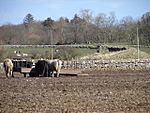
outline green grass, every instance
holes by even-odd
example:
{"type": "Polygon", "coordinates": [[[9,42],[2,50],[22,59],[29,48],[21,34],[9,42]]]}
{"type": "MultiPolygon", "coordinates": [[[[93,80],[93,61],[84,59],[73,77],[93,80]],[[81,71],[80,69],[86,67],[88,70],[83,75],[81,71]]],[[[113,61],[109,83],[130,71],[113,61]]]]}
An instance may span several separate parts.
{"type": "Polygon", "coordinates": [[[29,56],[36,57],[40,57],[45,55],[46,54],[50,54],[51,50],[50,48],[6,48],[4,49],[5,53],[4,56],[7,57],[12,58],[17,56],[14,54],[14,51],[20,51],[22,53],[26,53],[31,55],[29,56]]]}
{"type": "Polygon", "coordinates": [[[149,54],[150,54],[150,48],[146,47],[142,48],[140,48],[140,50],[149,54]]]}
{"type": "Polygon", "coordinates": [[[78,48],[74,48],[74,52],[75,50],[77,52],[79,56],[84,56],[95,53],[97,51],[94,49],[89,49],[83,48],[85,49],[78,48]]]}
{"type": "MultiPolygon", "coordinates": [[[[4,51],[4,57],[12,58],[16,56],[14,53],[14,51],[21,51],[19,52],[24,53],[31,54],[29,55],[33,57],[31,58],[51,58],[52,48],[31,48],[27,47],[29,48],[5,48],[4,51]]],[[[95,53],[97,51],[93,49],[79,48],[67,48],[63,47],[65,48],[54,48],[53,50],[54,58],[58,58],[67,59],[77,58],[83,56],[84,56],[95,53]],[[56,53],[56,50],[58,50],[58,53],[56,53]]]]}
{"type": "MultiPolygon", "coordinates": [[[[73,58],[79,58],[84,56],[88,56],[93,57],[91,58],[95,57],[99,59],[136,59],[137,57],[137,50],[138,49],[134,48],[119,44],[108,44],[111,46],[119,45],[119,46],[123,47],[123,46],[128,48],[127,50],[113,54],[111,53],[105,53],[101,55],[97,54],[94,56],[96,52],[96,49],[79,48],[54,48],[53,52],[54,54],[54,58],[57,58],[65,60],[69,60],[73,58]],[[55,51],[56,49],[59,50],[58,53],[55,51]]],[[[15,57],[14,51],[20,51],[22,53],[26,53],[30,54],[30,57],[33,58],[46,58],[50,59],[52,51],[51,53],[52,48],[32,48],[29,47],[25,48],[5,48],[3,53],[4,53],[3,57],[6,58],[6,57],[11,58],[15,57]]],[[[140,58],[150,58],[150,48],[140,48],[140,58]]]]}
{"type": "Polygon", "coordinates": [[[15,51],[19,51],[24,53],[28,53],[29,54],[35,51],[39,52],[40,53],[44,53],[46,51],[51,51],[51,49],[49,48],[6,48],[5,51],[9,54],[15,53],[13,52],[15,51]]]}
{"type": "MultiPolygon", "coordinates": [[[[136,48],[130,48],[126,50],[121,52],[118,52],[118,54],[115,54],[110,57],[113,59],[137,59],[138,57],[138,52],[136,48]]],[[[141,59],[145,59],[150,58],[150,55],[145,52],[144,52],[140,50],[139,54],[139,58],[141,59]]]]}
{"type": "MultiPolygon", "coordinates": [[[[80,59],[90,59],[105,60],[115,60],[130,59],[138,59],[138,52],[136,48],[130,48],[128,49],[123,51],[113,52],[109,52],[102,54],[95,54],[83,57],[80,59]]],[[[139,58],[142,59],[149,59],[150,58],[150,54],[146,53],[147,52],[140,51],[139,54],[139,58]]]]}

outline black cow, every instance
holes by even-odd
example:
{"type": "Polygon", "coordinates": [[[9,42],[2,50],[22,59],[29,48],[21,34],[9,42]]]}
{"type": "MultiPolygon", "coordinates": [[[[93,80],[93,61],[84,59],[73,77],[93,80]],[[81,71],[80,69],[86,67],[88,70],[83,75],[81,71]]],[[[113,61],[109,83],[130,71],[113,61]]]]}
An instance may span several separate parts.
{"type": "Polygon", "coordinates": [[[59,76],[60,70],[62,65],[62,61],[58,60],[38,60],[38,61],[35,66],[35,69],[39,77],[39,75],[46,77],[47,77],[51,76],[54,77],[54,72],[55,70],[58,78],[59,76]]]}

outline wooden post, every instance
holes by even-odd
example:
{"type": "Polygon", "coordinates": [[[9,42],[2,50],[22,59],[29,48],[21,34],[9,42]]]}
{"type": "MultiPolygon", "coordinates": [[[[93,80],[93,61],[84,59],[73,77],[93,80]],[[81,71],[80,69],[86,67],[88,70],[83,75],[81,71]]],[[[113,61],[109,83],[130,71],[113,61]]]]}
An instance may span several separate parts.
{"type": "Polygon", "coordinates": [[[51,53],[51,58],[53,61],[53,34],[52,30],[50,30],[51,38],[51,46],[52,44],[51,53]]]}
{"type": "Polygon", "coordinates": [[[137,50],[138,62],[139,60],[139,38],[138,27],[137,28],[137,50]]]}

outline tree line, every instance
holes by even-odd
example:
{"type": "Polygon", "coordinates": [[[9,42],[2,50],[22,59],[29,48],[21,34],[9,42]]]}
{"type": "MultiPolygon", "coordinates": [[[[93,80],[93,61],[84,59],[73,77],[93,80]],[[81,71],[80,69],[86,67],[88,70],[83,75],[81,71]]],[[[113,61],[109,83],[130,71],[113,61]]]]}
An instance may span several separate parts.
{"type": "Polygon", "coordinates": [[[0,44],[40,44],[44,45],[49,44],[60,44],[58,45],[67,44],[93,44],[98,43],[102,44],[111,43],[117,43],[136,44],[137,42],[137,27],[138,29],[139,37],[141,46],[142,45],[149,45],[150,43],[150,12],[148,12],[144,14],[138,19],[134,19],[130,16],[123,17],[122,19],[118,20],[114,12],[112,12],[108,15],[107,15],[103,13],[100,13],[94,17],[92,11],[88,9],[83,9],[85,10],[82,10],[71,19],[69,19],[66,17],[61,17],[57,20],[54,20],[50,17],[43,21],[36,21],[33,16],[33,15],[29,13],[24,17],[23,22],[24,23],[16,25],[10,24],[0,26],[0,44]]]}

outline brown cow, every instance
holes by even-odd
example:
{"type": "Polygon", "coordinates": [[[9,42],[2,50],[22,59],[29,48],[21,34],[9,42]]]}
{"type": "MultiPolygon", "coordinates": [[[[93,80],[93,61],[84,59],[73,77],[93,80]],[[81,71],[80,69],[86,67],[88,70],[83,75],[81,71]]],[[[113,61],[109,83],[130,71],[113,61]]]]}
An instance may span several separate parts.
{"type": "Polygon", "coordinates": [[[8,59],[8,58],[4,60],[3,64],[6,75],[6,77],[13,76],[11,77],[15,77],[13,75],[13,64],[11,60],[12,59],[8,59]]]}

